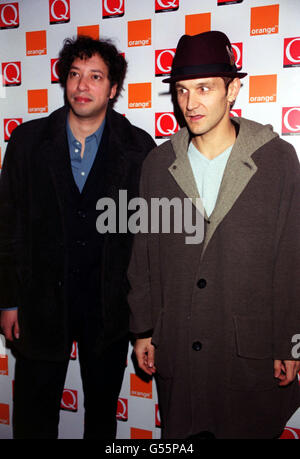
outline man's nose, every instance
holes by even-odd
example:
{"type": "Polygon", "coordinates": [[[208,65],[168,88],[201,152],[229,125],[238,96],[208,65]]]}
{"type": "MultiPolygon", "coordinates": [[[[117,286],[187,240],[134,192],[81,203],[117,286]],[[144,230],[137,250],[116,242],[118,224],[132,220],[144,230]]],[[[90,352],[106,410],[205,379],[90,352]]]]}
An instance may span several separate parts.
{"type": "Polygon", "coordinates": [[[188,111],[192,111],[194,109],[198,107],[200,102],[199,102],[197,94],[196,94],[192,92],[191,91],[188,95],[187,102],[187,109],[188,111]]]}
{"type": "Polygon", "coordinates": [[[78,90],[82,91],[86,91],[88,88],[88,78],[86,76],[83,75],[79,78],[78,83],[78,90]]]}

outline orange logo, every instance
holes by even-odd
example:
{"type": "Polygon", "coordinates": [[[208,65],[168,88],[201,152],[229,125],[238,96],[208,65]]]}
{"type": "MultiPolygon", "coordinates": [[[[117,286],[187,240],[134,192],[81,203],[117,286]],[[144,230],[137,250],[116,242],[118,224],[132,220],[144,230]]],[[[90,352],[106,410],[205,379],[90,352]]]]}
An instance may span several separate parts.
{"type": "Polygon", "coordinates": [[[42,31],[38,31],[26,32],[26,54],[27,56],[38,55],[43,55],[47,54],[47,48],[46,31],[44,30],[42,31]]]}
{"type": "Polygon", "coordinates": [[[48,90],[46,89],[37,89],[35,90],[28,90],[28,113],[43,113],[48,112],[48,90]]]}
{"type": "Polygon", "coordinates": [[[8,356],[6,355],[0,355],[0,375],[8,375],[8,356]]]}
{"type": "Polygon", "coordinates": [[[0,403],[0,424],[5,424],[9,425],[9,405],[7,404],[0,403]]]}
{"type": "Polygon", "coordinates": [[[185,33],[188,35],[194,35],[211,30],[211,13],[201,13],[203,14],[199,14],[187,15],[185,17],[185,33]]]}
{"type": "Polygon", "coordinates": [[[152,88],[151,83],[135,83],[131,84],[128,84],[128,109],[137,108],[151,108],[151,94],[152,88]]]}
{"type": "Polygon", "coordinates": [[[134,374],[130,374],[130,395],[140,397],[147,399],[152,399],[152,379],[148,382],[146,382],[141,379],[136,375],[134,374]]]}
{"type": "Polygon", "coordinates": [[[279,3],[274,5],[255,7],[251,8],[251,18],[250,35],[252,36],[278,33],[279,29],[279,3]]]}
{"type": "Polygon", "coordinates": [[[131,428],[130,431],[131,432],[130,437],[132,439],[152,439],[152,431],[136,428],[131,428]]]}
{"type": "Polygon", "coordinates": [[[268,75],[250,76],[249,81],[249,103],[265,103],[276,102],[277,88],[277,74],[272,75],[268,75]]]}
{"type": "Polygon", "coordinates": [[[144,20],[128,21],[128,47],[141,46],[146,46],[151,45],[151,19],[144,20]]]}
{"type": "Polygon", "coordinates": [[[78,26],[77,29],[77,35],[80,36],[88,36],[94,39],[99,40],[100,33],[100,29],[99,25],[91,25],[89,26],[78,26]]]}

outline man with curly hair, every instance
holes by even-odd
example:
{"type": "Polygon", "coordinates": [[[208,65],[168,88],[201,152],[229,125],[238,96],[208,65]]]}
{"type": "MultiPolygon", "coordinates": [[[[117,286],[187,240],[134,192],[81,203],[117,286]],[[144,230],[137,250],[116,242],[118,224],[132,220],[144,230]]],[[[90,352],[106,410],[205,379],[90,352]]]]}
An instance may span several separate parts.
{"type": "Polygon", "coordinates": [[[72,344],[75,340],[78,344],[85,407],[84,438],[116,438],[116,408],[126,363],[128,344],[127,267],[130,256],[132,238],[130,234],[100,234],[96,229],[96,202],[103,197],[109,197],[118,205],[119,190],[126,190],[129,198],[137,196],[141,164],[145,156],[156,144],[145,131],[134,126],[122,115],[114,111],[112,107],[122,89],[127,67],[126,61],[110,41],[79,37],[66,40],[59,56],[58,70],[66,104],[48,117],[24,123],[14,130],[7,148],[0,183],[0,291],[1,327],[8,341],[12,341],[16,356],[13,422],[14,438],[57,438],[60,406],[72,344]]]}

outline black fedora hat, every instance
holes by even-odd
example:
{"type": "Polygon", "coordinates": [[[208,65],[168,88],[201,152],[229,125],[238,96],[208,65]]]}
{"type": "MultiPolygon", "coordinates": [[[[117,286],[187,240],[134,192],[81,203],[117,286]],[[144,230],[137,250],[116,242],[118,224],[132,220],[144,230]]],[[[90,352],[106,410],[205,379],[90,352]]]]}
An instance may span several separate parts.
{"type": "Polygon", "coordinates": [[[233,51],[229,39],[223,32],[217,31],[210,31],[195,35],[183,35],[179,40],[173,61],[171,75],[169,78],[162,80],[166,83],[170,83],[182,80],[192,79],[206,77],[213,77],[217,76],[224,77],[236,77],[241,78],[246,77],[247,73],[238,72],[235,62],[233,51]]]}

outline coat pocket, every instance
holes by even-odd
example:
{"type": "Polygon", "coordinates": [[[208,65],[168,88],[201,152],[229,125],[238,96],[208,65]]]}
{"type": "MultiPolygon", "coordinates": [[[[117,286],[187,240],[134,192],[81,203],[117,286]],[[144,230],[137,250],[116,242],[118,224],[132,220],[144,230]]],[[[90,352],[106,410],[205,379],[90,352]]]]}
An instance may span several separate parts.
{"type": "Polygon", "coordinates": [[[272,356],[272,325],[271,320],[245,317],[243,316],[233,316],[234,328],[234,333],[233,348],[231,357],[230,380],[230,388],[236,390],[247,390],[256,391],[273,389],[277,386],[277,382],[274,376],[274,362],[272,356]]]}

